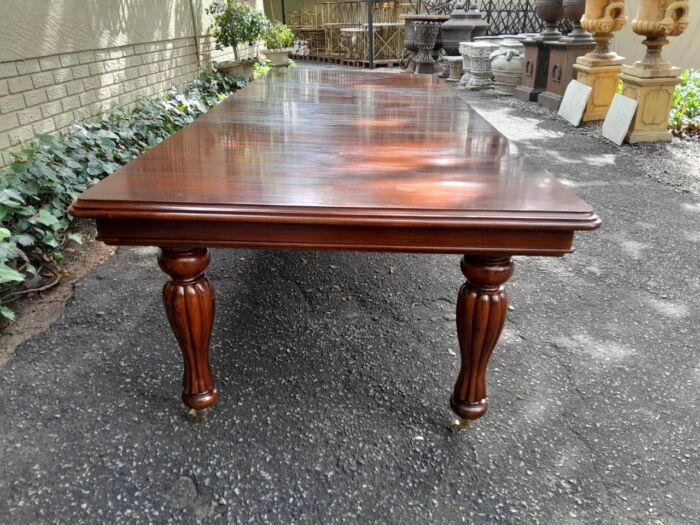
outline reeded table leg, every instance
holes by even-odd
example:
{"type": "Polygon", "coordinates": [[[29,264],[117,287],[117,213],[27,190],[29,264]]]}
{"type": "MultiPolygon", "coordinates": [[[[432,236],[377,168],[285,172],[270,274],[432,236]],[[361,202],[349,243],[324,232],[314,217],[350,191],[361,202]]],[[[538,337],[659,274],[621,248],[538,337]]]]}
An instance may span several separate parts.
{"type": "Polygon", "coordinates": [[[484,415],[488,408],[486,397],[486,369],[489,358],[500,336],[506,319],[507,309],[507,295],[503,286],[513,273],[513,265],[509,257],[471,256],[466,255],[461,262],[461,270],[467,280],[460,289],[458,298],[456,320],[461,356],[461,367],[450,403],[452,409],[460,418],[452,424],[453,431],[468,427],[470,422],[484,415]]]}
{"type": "Polygon", "coordinates": [[[213,287],[203,273],[211,260],[207,248],[185,249],[176,249],[162,248],[158,260],[160,267],[172,279],[164,285],[163,296],[166,312],[171,326],[181,348],[184,359],[183,393],[182,398],[185,404],[196,410],[202,410],[212,405],[218,396],[215,384],[215,378],[208,360],[209,346],[215,307],[213,287]]]}

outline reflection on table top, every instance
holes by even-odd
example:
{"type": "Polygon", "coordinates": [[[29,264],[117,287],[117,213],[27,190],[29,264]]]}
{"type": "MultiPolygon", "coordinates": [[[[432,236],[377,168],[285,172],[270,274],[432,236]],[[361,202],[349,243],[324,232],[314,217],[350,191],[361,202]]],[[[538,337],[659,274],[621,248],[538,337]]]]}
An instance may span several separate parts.
{"type": "Polygon", "coordinates": [[[277,70],[254,82],[160,144],[87,191],[74,206],[75,215],[93,217],[140,216],[147,212],[151,218],[180,212],[216,217],[248,210],[268,216],[277,213],[307,215],[382,217],[390,216],[418,218],[447,217],[466,225],[475,220],[540,221],[546,228],[590,229],[597,220],[588,206],[541,167],[526,160],[513,145],[441,82],[425,75],[295,68],[277,70]]]}

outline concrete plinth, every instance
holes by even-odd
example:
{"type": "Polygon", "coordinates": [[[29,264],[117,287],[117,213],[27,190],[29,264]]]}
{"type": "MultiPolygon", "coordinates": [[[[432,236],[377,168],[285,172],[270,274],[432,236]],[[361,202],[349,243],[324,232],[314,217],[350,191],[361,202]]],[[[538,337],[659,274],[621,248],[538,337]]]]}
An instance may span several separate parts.
{"type": "Polygon", "coordinates": [[[588,42],[580,42],[562,41],[547,43],[544,45],[549,48],[548,74],[547,78],[546,91],[542,92],[538,97],[538,103],[555,111],[558,110],[567,87],[570,82],[574,77],[574,71],[573,66],[578,58],[593,50],[596,44],[592,41],[588,42]]]}
{"type": "Polygon", "coordinates": [[[672,136],[668,128],[668,120],[673,100],[675,88],[680,82],[679,76],[681,72],[680,68],[675,67],[664,70],[652,70],[631,66],[623,66],[620,78],[624,82],[623,95],[638,100],[638,108],[627,135],[624,141],[631,143],[665,141],[672,141],[672,136]]]}
{"type": "Polygon", "coordinates": [[[573,66],[577,75],[576,80],[592,88],[584,114],[581,122],[604,120],[607,114],[617,89],[620,74],[624,57],[619,57],[613,60],[602,61],[592,61],[581,56],[573,66]]]}
{"type": "Polygon", "coordinates": [[[519,99],[525,101],[536,101],[538,97],[546,88],[549,63],[549,47],[544,42],[531,39],[523,41],[524,51],[524,64],[522,80],[522,84],[515,89],[514,96],[519,99]]]}

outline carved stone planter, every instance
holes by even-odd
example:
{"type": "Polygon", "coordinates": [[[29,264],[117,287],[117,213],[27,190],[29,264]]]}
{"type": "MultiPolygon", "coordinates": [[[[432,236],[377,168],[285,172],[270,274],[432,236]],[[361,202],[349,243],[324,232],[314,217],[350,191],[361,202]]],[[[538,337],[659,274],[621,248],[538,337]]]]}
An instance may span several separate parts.
{"type": "Polygon", "coordinates": [[[286,67],[290,64],[289,55],[293,48],[281,48],[283,49],[264,50],[262,54],[270,61],[272,66],[277,67],[286,67]]]}
{"type": "Polygon", "coordinates": [[[402,59],[402,66],[405,71],[412,73],[415,65],[414,62],[414,56],[418,49],[416,44],[415,29],[415,21],[407,19],[405,23],[404,49],[402,59]]]}
{"type": "MultiPolygon", "coordinates": [[[[419,14],[409,14],[404,16],[404,20],[407,30],[407,34],[408,38],[404,40],[405,71],[413,73],[424,73],[431,74],[435,72],[435,58],[439,55],[442,45],[439,28],[441,24],[445,22],[449,19],[449,15],[419,14]],[[416,59],[418,55],[419,51],[420,38],[418,34],[417,23],[429,23],[438,27],[438,31],[434,41],[433,48],[428,52],[432,58],[432,63],[423,63],[420,72],[416,59]]],[[[425,61],[425,55],[421,55],[421,59],[425,61]]]]}
{"type": "Polygon", "coordinates": [[[581,23],[583,29],[592,32],[597,46],[584,56],[578,58],[574,68],[577,73],[577,80],[591,87],[592,91],[587,103],[586,109],[582,118],[582,122],[586,122],[605,119],[617,89],[618,82],[624,58],[609,50],[609,43],[615,32],[623,28],[627,21],[625,0],[587,0],[581,23]]]}
{"type": "Polygon", "coordinates": [[[500,94],[507,95],[513,95],[515,88],[521,84],[524,60],[523,57],[523,47],[522,43],[516,40],[506,40],[500,44],[500,48],[489,56],[495,85],[495,91],[500,94]]]}
{"type": "Polygon", "coordinates": [[[488,42],[476,42],[469,48],[470,66],[470,76],[466,88],[473,90],[487,89],[493,86],[490,58],[491,54],[499,48],[499,45],[488,42]]]}
{"type": "Polygon", "coordinates": [[[437,40],[440,24],[436,22],[423,21],[415,22],[415,29],[416,43],[418,50],[414,57],[415,67],[414,72],[420,74],[433,74],[435,71],[435,61],[432,55],[437,40]]]}
{"type": "Polygon", "coordinates": [[[620,77],[624,84],[623,94],[638,101],[638,107],[626,139],[630,143],[657,141],[670,141],[672,137],[668,129],[668,118],[676,85],[680,82],[679,77],[681,70],[662,57],[662,47],[668,43],[668,36],[680,36],[686,29],[688,25],[689,0],[642,0],[632,25],[633,32],[646,37],[643,43],[647,49],[645,57],[631,66],[623,66],[620,77]]]}
{"type": "Polygon", "coordinates": [[[253,66],[257,61],[254,59],[242,59],[244,60],[219,62],[215,66],[215,68],[220,71],[231,77],[240,79],[249,80],[253,78],[253,66]]]}

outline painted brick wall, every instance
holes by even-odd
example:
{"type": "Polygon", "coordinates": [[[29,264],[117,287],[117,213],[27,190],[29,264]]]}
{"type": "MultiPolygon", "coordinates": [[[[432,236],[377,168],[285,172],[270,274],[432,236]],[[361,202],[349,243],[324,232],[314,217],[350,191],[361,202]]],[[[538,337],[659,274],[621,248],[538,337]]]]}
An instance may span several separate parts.
{"type": "MultiPolygon", "coordinates": [[[[192,80],[202,68],[208,67],[212,61],[233,60],[233,50],[217,51],[212,38],[205,35],[210,22],[204,11],[208,0],[150,0],[145,4],[140,0],[124,0],[119,3],[102,3],[83,0],[2,0],[14,4],[14,13],[0,19],[0,167],[12,162],[11,152],[40,134],[59,132],[69,127],[73,121],[97,117],[104,110],[114,105],[133,106],[140,96],[161,94],[175,86],[192,80]],[[52,20],[53,32],[32,38],[33,29],[29,23],[36,19],[52,20]],[[125,6],[125,10],[113,13],[104,10],[118,5],[125,6]],[[94,27],[96,17],[103,28],[94,27]],[[88,12],[91,6],[95,13],[88,12]]],[[[255,53],[257,49],[243,47],[239,50],[242,58],[255,53]]]]}
{"type": "MultiPolygon", "coordinates": [[[[163,93],[171,87],[188,81],[195,77],[199,69],[195,38],[184,38],[171,41],[132,45],[100,50],[63,54],[0,64],[0,151],[18,146],[39,134],[56,132],[66,128],[74,121],[87,119],[116,104],[131,106],[139,96],[163,93]]],[[[3,151],[4,163],[9,163],[10,155],[3,151]]]]}

